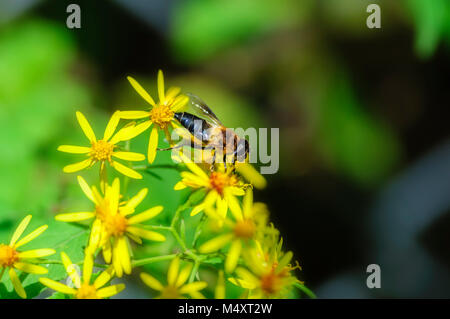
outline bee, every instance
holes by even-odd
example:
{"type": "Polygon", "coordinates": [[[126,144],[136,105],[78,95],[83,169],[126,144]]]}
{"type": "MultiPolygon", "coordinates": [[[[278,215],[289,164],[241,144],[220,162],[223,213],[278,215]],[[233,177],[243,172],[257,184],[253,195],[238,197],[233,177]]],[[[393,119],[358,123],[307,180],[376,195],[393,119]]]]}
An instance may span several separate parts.
{"type": "Polygon", "coordinates": [[[243,162],[247,160],[250,150],[248,141],[244,138],[239,137],[232,129],[226,128],[214,113],[200,98],[193,94],[189,93],[185,94],[189,97],[189,106],[201,116],[186,112],[178,112],[174,114],[174,118],[190,133],[191,137],[190,146],[194,148],[199,148],[212,151],[211,170],[213,167],[218,155],[223,157],[223,162],[226,168],[228,162],[234,166],[236,161],[243,162]]]}

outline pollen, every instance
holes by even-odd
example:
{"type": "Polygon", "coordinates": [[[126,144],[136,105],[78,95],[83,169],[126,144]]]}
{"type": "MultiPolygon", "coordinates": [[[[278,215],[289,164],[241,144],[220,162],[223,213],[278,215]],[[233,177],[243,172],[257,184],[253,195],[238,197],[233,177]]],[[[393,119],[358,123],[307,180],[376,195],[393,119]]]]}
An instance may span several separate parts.
{"type": "Polygon", "coordinates": [[[113,214],[115,215],[108,214],[104,220],[104,224],[105,228],[108,233],[109,234],[113,236],[122,236],[125,232],[128,225],[128,221],[127,220],[123,215],[119,214],[113,214]]]}
{"type": "Polygon", "coordinates": [[[152,108],[150,112],[150,117],[153,123],[155,123],[162,129],[163,129],[167,128],[168,124],[172,121],[174,116],[174,112],[170,107],[169,105],[161,104],[163,105],[158,105],[152,108]]]}
{"type": "Polygon", "coordinates": [[[281,276],[277,275],[273,270],[271,272],[261,277],[261,288],[267,296],[268,295],[274,295],[278,293],[281,290],[282,286],[282,280],[281,276]]]}
{"type": "Polygon", "coordinates": [[[256,227],[254,223],[251,219],[243,219],[245,220],[238,221],[235,225],[233,229],[233,231],[236,237],[243,239],[252,239],[256,231],[256,227]]]}
{"type": "Polygon", "coordinates": [[[236,185],[237,181],[236,177],[233,175],[231,176],[225,173],[217,172],[212,172],[210,176],[210,182],[209,180],[210,186],[211,188],[216,190],[220,195],[223,195],[224,190],[226,187],[236,185]]]}
{"type": "Polygon", "coordinates": [[[101,298],[97,295],[97,291],[96,288],[92,285],[86,284],[88,283],[83,283],[79,289],[77,290],[76,297],[78,299],[99,299],[101,298]]]}
{"type": "Polygon", "coordinates": [[[111,157],[115,146],[112,144],[108,142],[103,140],[98,140],[100,141],[95,142],[92,144],[90,156],[95,160],[100,161],[107,161],[105,160],[111,161],[111,157]]]}
{"type": "Polygon", "coordinates": [[[0,265],[3,269],[4,268],[12,266],[15,262],[19,260],[18,254],[16,250],[8,245],[0,244],[0,265]]]}

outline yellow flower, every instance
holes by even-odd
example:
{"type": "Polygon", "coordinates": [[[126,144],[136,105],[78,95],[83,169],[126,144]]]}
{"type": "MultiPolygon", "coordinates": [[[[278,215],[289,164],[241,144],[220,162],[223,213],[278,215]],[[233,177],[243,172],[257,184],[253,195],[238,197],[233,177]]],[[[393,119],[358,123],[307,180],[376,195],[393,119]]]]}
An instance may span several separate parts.
{"type": "Polygon", "coordinates": [[[146,158],[143,154],[118,150],[117,143],[131,139],[138,135],[148,128],[148,124],[144,123],[137,125],[127,125],[114,134],[120,119],[120,112],[116,111],[112,116],[106,128],[102,139],[98,141],[90,125],[84,115],[80,112],[76,112],[77,119],[84,133],[91,144],[89,147],[82,146],[62,145],[57,148],[62,152],[77,154],[84,154],[89,158],[77,163],[68,165],[63,168],[64,172],[69,173],[76,172],[92,166],[99,161],[101,164],[101,176],[104,177],[106,173],[106,162],[119,172],[132,178],[141,179],[142,175],[130,168],[114,160],[112,157],[128,161],[141,161],[146,158]]]}
{"type": "MultiPolygon", "coordinates": [[[[257,242],[257,246],[248,250],[244,253],[244,261],[248,268],[240,267],[236,268],[237,278],[229,278],[229,281],[236,285],[249,290],[248,298],[281,298],[286,297],[294,283],[298,283],[303,284],[291,272],[296,269],[301,269],[300,265],[292,266],[290,262],[293,256],[292,252],[283,253],[281,249],[282,244],[282,240],[278,243],[272,240],[270,245],[266,246],[265,249],[257,242]]],[[[271,238],[278,238],[276,236],[271,238]]]]}
{"type": "Polygon", "coordinates": [[[221,218],[226,226],[226,230],[216,237],[206,242],[199,247],[199,253],[209,253],[214,252],[224,247],[231,242],[225,262],[225,271],[230,273],[235,269],[244,247],[248,247],[252,243],[258,238],[260,232],[264,232],[266,225],[259,223],[259,219],[255,219],[255,211],[253,208],[253,196],[252,189],[248,188],[243,201],[243,209],[241,209],[239,205],[234,208],[231,211],[235,220],[225,219],[218,213],[211,209],[205,209],[206,214],[213,218],[221,220],[221,218]]]}
{"type": "Polygon", "coordinates": [[[159,299],[181,299],[187,297],[184,295],[189,295],[195,299],[203,299],[204,297],[199,291],[203,289],[207,286],[207,283],[203,281],[199,281],[185,284],[192,270],[192,263],[180,270],[180,260],[178,256],[171,261],[168,271],[167,278],[167,287],[160,283],[157,279],[146,273],[141,273],[140,276],[144,283],[151,288],[160,292],[159,299]]]}
{"type": "Polygon", "coordinates": [[[225,170],[223,165],[219,166],[218,170],[208,174],[184,155],[180,154],[181,159],[186,165],[189,168],[190,172],[182,172],[181,174],[182,180],[174,186],[174,190],[180,190],[189,187],[195,189],[204,188],[207,192],[207,193],[203,201],[199,204],[195,206],[191,212],[191,216],[193,216],[204,210],[215,205],[217,212],[220,216],[225,217],[229,207],[233,211],[240,211],[239,203],[236,196],[243,196],[248,185],[243,183],[232,171],[231,169],[225,170]]]}
{"type": "Polygon", "coordinates": [[[86,249],[84,262],[82,280],[81,279],[69,257],[63,251],[61,254],[61,258],[67,273],[74,284],[75,288],[66,285],[47,278],[40,278],[40,282],[46,286],[56,291],[73,296],[77,299],[96,299],[107,298],[117,294],[125,288],[124,284],[111,285],[104,287],[112,278],[114,275],[114,271],[113,267],[110,267],[104,271],[96,278],[91,285],[91,278],[93,269],[94,261],[92,253],[90,249],[86,249]]]}
{"type": "Polygon", "coordinates": [[[117,276],[121,277],[123,273],[130,274],[132,269],[131,264],[130,252],[128,238],[142,245],[142,238],[154,241],[165,241],[165,237],[159,233],[142,228],[141,223],[155,217],[163,210],[163,206],[156,206],[134,216],[128,217],[135,212],[135,208],[143,201],[149,191],[145,188],[140,191],[133,197],[127,201],[120,202],[120,182],[118,178],[114,180],[111,186],[106,183],[104,197],[99,193],[95,186],[90,188],[83,178],[79,176],[78,180],[82,189],[86,195],[95,205],[95,210],[90,212],[81,212],[56,215],[56,220],[67,222],[76,222],[95,218],[91,231],[89,245],[94,248],[102,248],[104,258],[107,263],[113,263],[117,276]]]}
{"type": "Polygon", "coordinates": [[[15,231],[9,244],[10,245],[0,244],[0,266],[2,269],[0,277],[7,268],[9,268],[9,275],[14,288],[18,295],[22,298],[26,298],[26,293],[14,269],[14,268],[27,273],[38,274],[45,274],[49,271],[46,268],[23,261],[29,259],[44,257],[54,254],[56,250],[50,249],[37,249],[20,252],[16,249],[31,241],[40,235],[46,230],[48,226],[44,225],[38,228],[20,240],[18,240],[25,230],[33,216],[27,215],[21,222],[15,231]]]}
{"type": "Polygon", "coordinates": [[[184,95],[180,95],[180,88],[176,87],[172,87],[167,90],[167,93],[164,89],[164,79],[162,71],[159,69],[157,83],[159,100],[157,104],[147,91],[132,77],[128,77],[129,82],[141,97],[151,105],[151,108],[147,111],[124,111],[120,113],[121,118],[126,119],[147,119],[143,122],[149,127],[154,124],[151,131],[149,141],[147,158],[149,163],[153,163],[155,157],[158,144],[158,128],[164,131],[169,142],[170,138],[168,128],[170,125],[173,129],[177,124],[174,118],[174,113],[183,108],[187,103],[189,99],[184,95]]]}

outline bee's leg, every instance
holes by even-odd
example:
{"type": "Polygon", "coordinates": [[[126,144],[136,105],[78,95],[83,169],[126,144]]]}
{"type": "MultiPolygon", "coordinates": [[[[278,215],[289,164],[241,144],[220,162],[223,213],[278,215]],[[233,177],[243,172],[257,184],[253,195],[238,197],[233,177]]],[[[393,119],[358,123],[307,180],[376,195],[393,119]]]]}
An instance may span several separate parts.
{"type": "Polygon", "coordinates": [[[157,148],[157,151],[166,151],[180,148],[184,146],[183,144],[179,145],[178,145],[167,148],[157,148]]]}
{"type": "Polygon", "coordinates": [[[213,154],[210,166],[210,169],[211,173],[214,171],[216,158],[216,154],[215,150],[213,150],[213,154]]]}

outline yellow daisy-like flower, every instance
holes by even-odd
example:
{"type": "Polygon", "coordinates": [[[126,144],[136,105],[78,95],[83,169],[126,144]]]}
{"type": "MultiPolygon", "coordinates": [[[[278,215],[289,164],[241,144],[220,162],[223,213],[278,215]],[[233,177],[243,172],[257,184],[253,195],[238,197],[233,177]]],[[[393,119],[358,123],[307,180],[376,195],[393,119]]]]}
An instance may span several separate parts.
{"type": "Polygon", "coordinates": [[[81,112],[76,112],[77,119],[84,133],[91,144],[89,147],[82,146],[62,145],[58,147],[58,151],[76,154],[85,154],[88,158],[78,163],[67,165],[62,170],[67,173],[73,173],[92,166],[97,162],[101,163],[101,175],[103,179],[106,172],[106,163],[109,163],[114,169],[123,174],[132,178],[141,179],[143,175],[113,159],[114,158],[130,161],[141,161],[145,159],[144,154],[118,150],[117,143],[131,139],[138,135],[147,129],[150,124],[144,123],[137,125],[127,125],[114,134],[120,119],[120,112],[116,111],[112,116],[104,132],[103,138],[98,141],[89,123],[85,117],[81,112]]]}
{"type": "Polygon", "coordinates": [[[219,166],[218,170],[213,172],[207,173],[191,160],[184,155],[180,154],[181,159],[186,165],[189,168],[190,172],[182,172],[181,174],[182,180],[174,186],[174,190],[180,190],[189,187],[195,189],[204,188],[207,192],[207,193],[203,201],[199,204],[195,206],[191,212],[191,216],[193,216],[204,210],[215,205],[218,214],[224,218],[225,218],[229,207],[233,211],[240,211],[239,203],[236,196],[243,196],[248,185],[244,183],[233,173],[231,169],[225,170],[223,165],[219,166]]]}
{"type": "Polygon", "coordinates": [[[36,274],[45,274],[49,271],[41,266],[35,265],[25,261],[31,259],[45,257],[54,254],[56,250],[50,249],[38,249],[20,252],[16,249],[28,243],[40,235],[46,230],[48,226],[44,225],[38,228],[20,240],[19,239],[28,225],[33,215],[27,215],[21,222],[15,231],[9,244],[10,245],[0,244],[0,267],[2,268],[0,278],[4,271],[9,268],[8,272],[15,291],[22,298],[26,298],[26,293],[14,269],[14,268],[27,273],[36,274]]]}
{"type": "Polygon", "coordinates": [[[159,100],[157,104],[150,95],[134,78],[130,77],[127,78],[133,87],[140,96],[152,106],[149,111],[125,111],[121,112],[121,118],[126,119],[147,119],[143,122],[149,127],[154,124],[151,131],[149,141],[147,158],[149,163],[153,163],[155,157],[158,144],[158,129],[163,130],[166,135],[166,137],[170,142],[170,137],[168,129],[169,125],[173,128],[177,126],[176,120],[174,118],[174,114],[185,106],[189,100],[187,96],[180,94],[180,87],[172,87],[165,91],[164,86],[164,81],[163,72],[159,69],[157,81],[159,100]]]}
{"type": "Polygon", "coordinates": [[[229,281],[236,285],[249,290],[248,298],[281,298],[286,297],[293,285],[297,283],[303,284],[292,273],[293,269],[301,269],[297,262],[296,266],[292,266],[290,262],[293,256],[292,252],[283,253],[281,249],[282,244],[282,240],[277,244],[275,241],[269,248],[267,253],[258,243],[255,248],[249,249],[244,255],[245,264],[249,268],[239,267],[235,269],[238,278],[229,278],[229,281]]]}
{"type": "Polygon", "coordinates": [[[86,195],[95,205],[95,210],[90,212],[81,212],[64,214],[60,214],[55,217],[58,221],[72,222],[76,222],[95,218],[91,231],[89,245],[93,248],[102,248],[104,260],[108,263],[113,263],[117,276],[121,277],[123,273],[130,274],[132,269],[128,237],[139,244],[142,244],[142,238],[154,241],[165,241],[165,236],[156,232],[144,229],[140,224],[158,215],[163,210],[163,206],[156,206],[134,216],[128,217],[135,212],[135,208],[143,201],[149,191],[145,188],[140,191],[133,197],[127,201],[120,202],[120,182],[117,177],[111,185],[105,184],[105,193],[103,197],[94,186],[91,189],[82,177],[78,177],[79,182],[82,189],[86,195]]]}
{"type": "Polygon", "coordinates": [[[199,253],[209,253],[214,252],[224,247],[231,242],[225,262],[225,271],[229,273],[235,269],[244,247],[248,247],[258,238],[258,234],[265,231],[266,225],[260,224],[258,219],[255,219],[255,216],[253,206],[253,196],[252,189],[248,188],[243,201],[243,209],[241,209],[239,205],[235,207],[231,211],[235,220],[225,219],[215,211],[211,209],[206,209],[205,212],[211,217],[217,219],[222,219],[227,229],[218,236],[206,242],[199,247],[199,253]]]}
{"type": "Polygon", "coordinates": [[[207,287],[207,283],[203,281],[199,281],[185,284],[192,270],[192,263],[180,270],[180,260],[178,256],[171,261],[168,271],[167,278],[167,285],[165,286],[152,276],[146,273],[141,273],[140,276],[144,283],[153,289],[160,292],[160,295],[156,298],[163,299],[181,299],[186,298],[186,294],[195,299],[204,299],[204,296],[199,291],[207,287]]]}
{"type": "Polygon", "coordinates": [[[109,267],[96,278],[91,285],[91,279],[94,263],[93,255],[90,249],[86,249],[85,257],[83,267],[83,274],[81,279],[69,257],[63,251],[61,254],[61,258],[67,273],[71,279],[74,286],[74,288],[47,278],[40,278],[40,282],[46,286],[56,291],[72,296],[77,299],[98,299],[107,298],[115,295],[122,291],[126,285],[122,284],[111,285],[104,287],[114,276],[114,267],[109,267]]]}

